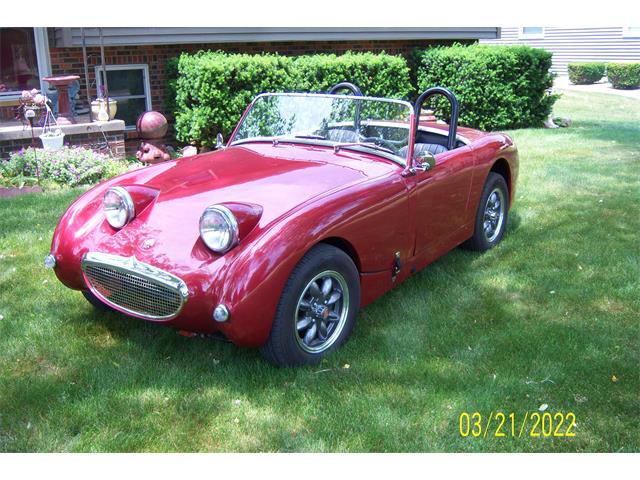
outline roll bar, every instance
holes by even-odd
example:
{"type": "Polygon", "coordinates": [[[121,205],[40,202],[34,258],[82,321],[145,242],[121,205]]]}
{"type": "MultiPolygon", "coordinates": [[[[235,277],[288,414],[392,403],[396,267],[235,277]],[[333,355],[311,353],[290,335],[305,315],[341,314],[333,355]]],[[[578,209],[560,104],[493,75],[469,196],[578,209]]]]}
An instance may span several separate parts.
{"type": "Polygon", "coordinates": [[[344,89],[348,89],[356,96],[363,96],[362,92],[358,86],[350,82],[340,82],[331,87],[328,93],[331,94],[336,94],[339,90],[344,89]]]}
{"type": "Polygon", "coordinates": [[[423,104],[426,100],[435,95],[443,95],[450,102],[451,108],[451,117],[447,142],[447,146],[448,150],[455,149],[457,128],[459,112],[459,104],[454,94],[447,88],[437,86],[428,89],[419,96],[415,103],[414,108],[415,115],[414,124],[414,138],[417,138],[417,134],[419,126],[420,114],[423,104]]]}
{"type": "MultiPolygon", "coordinates": [[[[344,89],[349,89],[354,96],[364,96],[362,92],[358,86],[350,82],[340,82],[332,86],[328,93],[331,94],[336,94],[339,90],[344,89]]],[[[354,128],[356,132],[360,132],[361,114],[361,101],[357,101],[355,109],[354,128]]]]}

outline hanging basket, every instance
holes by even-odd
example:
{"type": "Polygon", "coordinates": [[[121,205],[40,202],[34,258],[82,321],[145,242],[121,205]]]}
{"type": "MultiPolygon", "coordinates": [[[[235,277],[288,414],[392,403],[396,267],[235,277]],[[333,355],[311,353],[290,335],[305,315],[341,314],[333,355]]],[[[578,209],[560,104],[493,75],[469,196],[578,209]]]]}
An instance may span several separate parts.
{"type": "Polygon", "coordinates": [[[64,138],[65,134],[58,129],[54,132],[45,132],[39,136],[42,142],[44,150],[56,150],[60,149],[63,145],[64,138]]]}
{"type": "Polygon", "coordinates": [[[42,133],[39,137],[42,142],[44,150],[57,150],[62,148],[65,134],[62,131],[58,126],[57,121],[53,115],[49,106],[47,104],[46,111],[46,115],[42,133]],[[53,131],[51,121],[55,124],[56,128],[53,131]]]}

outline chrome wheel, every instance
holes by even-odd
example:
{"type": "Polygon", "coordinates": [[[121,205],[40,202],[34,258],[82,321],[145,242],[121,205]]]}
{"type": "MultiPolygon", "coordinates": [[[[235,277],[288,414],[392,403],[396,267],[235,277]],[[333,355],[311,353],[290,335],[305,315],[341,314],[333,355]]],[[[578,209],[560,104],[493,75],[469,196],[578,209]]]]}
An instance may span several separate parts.
{"type": "Polygon", "coordinates": [[[489,195],[485,206],[483,222],[484,235],[487,241],[491,243],[499,236],[503,226],[505,210],[504,208],[505,204],[504,194],[502,190],[496,187],[489,195]]]}
{"type": "Polygon", "coordinates": [[[304,289],[298,300],[294,316],[296,332],[296,339],[303,350],[309,353],[320,353],[330,348],[340,335],[346,323],[349,309],[349,291],[346,280],[339,272],[328,270],[315,276],[304,289]]]}

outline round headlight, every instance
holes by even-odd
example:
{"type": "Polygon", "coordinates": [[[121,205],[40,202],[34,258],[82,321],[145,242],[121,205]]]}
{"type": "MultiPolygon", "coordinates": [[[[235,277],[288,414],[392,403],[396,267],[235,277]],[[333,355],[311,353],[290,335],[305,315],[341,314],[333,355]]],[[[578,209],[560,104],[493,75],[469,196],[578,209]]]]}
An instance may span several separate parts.
{"type": "Polygon", "coordinates": [[[215,205],[207,208],[203,213],[200,219],[200,235],[207,247],[217,253],[224,253],[229,250],[237,244],[239,235],[237,221],[234,215],[227,207],[220,205],[215,205]]]}
{"type": "Polygon", "coordinates": [[[135,209],[133,201],[127,190],[122,187],[111,187],[106,192],[103,199],[103,208],[107,221],[113,228],[120,229],[135,217],[135,209]]]}

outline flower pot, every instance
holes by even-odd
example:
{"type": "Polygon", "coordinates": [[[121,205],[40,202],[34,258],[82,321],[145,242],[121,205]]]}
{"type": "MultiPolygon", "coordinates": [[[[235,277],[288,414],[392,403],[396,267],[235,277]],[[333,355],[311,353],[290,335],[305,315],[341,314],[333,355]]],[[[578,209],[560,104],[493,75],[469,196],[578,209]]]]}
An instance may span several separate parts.
{"type": "Polygon", "coordinates": [[[63,142],[65,134],[61,132],[53,134],[45,133],[39,136],[42,142],[44,150],[58,150],[63,146],[63,142]]]}
{"type": "MultiPolygon", "coordinates": [[[[98,116],[102,104],[105,104],[105,110],[106,108],[106,101],[102,99],[98,99],[91,102],[91,121],[98,121],[98,116]]],[[[111,120],[115,117],[117,110],[117,101],[113,99],[109,99],[109,120],[111,120]]]]}

